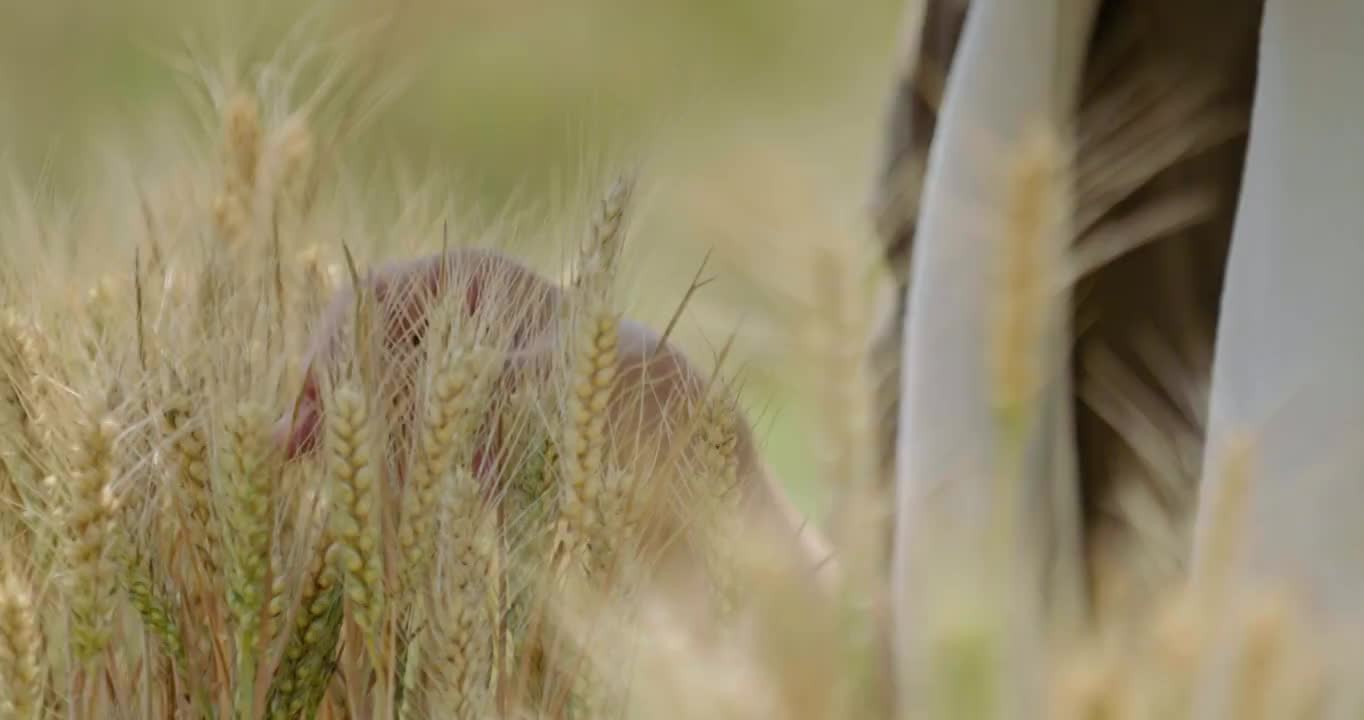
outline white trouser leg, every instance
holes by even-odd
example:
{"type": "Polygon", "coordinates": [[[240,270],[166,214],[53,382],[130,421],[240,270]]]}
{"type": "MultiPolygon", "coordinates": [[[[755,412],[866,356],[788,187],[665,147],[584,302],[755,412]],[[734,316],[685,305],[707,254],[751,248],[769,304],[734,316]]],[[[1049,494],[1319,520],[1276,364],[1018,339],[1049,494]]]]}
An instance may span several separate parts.
{"type": "MultiPolygon", "coordinates": [[[[960,531],[982,528],[998,512],[997,469],[999,441],[990,390],[990,305],[996,284],[991,265],[998,253],[1004,205],[1003,160],[1032,128],[1070,120],[1085,43],[1095,4],[1090,0],[976,0],[972,3],[941,110],[937,135],[929,157],[906,324],[898,458],[896,538],[893,577],[900,662],[910,662],[926,620],[924,612],[940,569],[933,561],[948,559],[948,549],[971,555],[970,548],[933,546],[934,530],[960,531]]],[[[1064,373],[1065,324],[1048,329],[1048,342],[1059,349],[1045,373],[1050,383],[1036,409],[1026,465],[1013,514],[1028,523],[1014,548],[1023,579],[1039,591],[1025,603],[1031,612],[1074,613],[1081,587],[1074,558],[1057,564],[1058,555],[1075,555],[1077,506],[1074,493],[1074,451],[1070,436],[1070,390],[1064,373]]]]}
{"type": "Polygon", "coordinates": [[[1227,497],[1239,462],[1248,461],[1245,510],[1230,546],[1237,556],[1231,568],[1294,584],[1318,610],[1364,613],[1364,420],[1364,2],[1334,0],[1269,0],[1265,12],[1249,149],[1222,306],[1213,379],[1209,437],[1195,552],[1195,569],[1222,565],[1210,534],[1221,498],[1227,497]],[[1249,439],[1250,454],[1243,457],[1227,449],[1237,435],[1249,439]]]}

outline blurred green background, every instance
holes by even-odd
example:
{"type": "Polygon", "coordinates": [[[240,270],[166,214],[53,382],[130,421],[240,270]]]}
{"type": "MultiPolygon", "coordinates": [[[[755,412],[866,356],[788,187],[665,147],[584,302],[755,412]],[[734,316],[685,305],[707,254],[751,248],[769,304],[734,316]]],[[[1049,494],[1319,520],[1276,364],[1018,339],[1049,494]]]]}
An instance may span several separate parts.
{"type": "Polygon", "coordinates": [[[95,144],[137,125],[180,93],[182,78],[169,59],[187,48],[230,49],[248,58],[266,57],[289,32],[302,28],[319,35],[392,17],[395,41],[381,69],[404,82],[349,150],[364,163],[395,165],[457,178],[464,201],[495,209],[570,196],[581,169],[609,159],[641,159],[650,190],[636,240],[632,309],[653,325],[663,324],[707,249],[721,278],[698,301],[679,337],[696,353],[721,344],[730,329],[738,332],[734,354],[752,377],[745,393],[770,459],[807,509],[820,506],[808,432],[811,415],[799,387],[807,382],[778,322],[806,311],[798,303],[808,247],[828,234],[862,235],[884,108],[897,62],[895,48],[904,0],[418,0],[406,2],[266,2],[2,0],[0,12],[0,159],[30,184],[40,181],[58,196],[75,188],[95,144]]]}

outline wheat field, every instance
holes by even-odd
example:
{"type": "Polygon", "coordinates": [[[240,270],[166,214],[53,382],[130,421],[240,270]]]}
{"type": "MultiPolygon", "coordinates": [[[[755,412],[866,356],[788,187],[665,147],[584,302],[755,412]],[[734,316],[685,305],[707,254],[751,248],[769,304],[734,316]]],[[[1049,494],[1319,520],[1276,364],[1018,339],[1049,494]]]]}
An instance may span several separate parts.
{"type": "MultiPolygon", "coordinates": [[[[1014,614],[1029,596],[1007,561],[1009,517],[984,530],[991,557],[961,557],[949,533],[924,543],[935,584],[915,592],[917,655],[891,663],[888,537],[893,503],[880,479],[873,330],[887,311],[886,285],[858,197],[838,169],[810,170],[827,154],[856,174],[865,156],[847,149],[875,132],[875,117],[830,121],[807,154],[781,152],[808,124],[728,129],[751,147],[670,139],[666,149],[602,152],[609,160],[572,159],[572,182],[517,195],[514,151],[439,144],[393,87],[402,70],[379,62],[385,32],[360,31],[335,44],[289,36],[220,60],[189,52],[175,93],[152,92],[140,132],[104,143],[98,158],[56,159],[45,181],[22,150],[0,214],[0,720],[127,718],[929,718],[1351,718],[1362,710],[1348,628],[1325,633],[1307,622],[1289,592],[1230,593],[1216,582],[1144,595],[1141,611],[1063,638],[1045,637],[1014,614]],[[401,156],[403,143],[488,173],[483,195],[401,156]],[[372,130],[408,124],[388,173],[372,130]],[[772,396],[790,399],[799,421],[772,421],[772,396]]],[[[1044,279],[1057,259],[1047,244],[1067,152],[1047,132],[1000,154],[1008,206],[987,378],[1004,428],[1015,428],[1043,383],[1032,347],[1048,312],[1044,279]]],[[[868,115],[893,63],[822,96],[868,115]]],[[[1211,547],[1239,521],[1241,476],[1226,482],[1211,547]]],[[[53,119],[37,107],[0,117],[18,137],[53,119]]],[[[181,13],[130,2],[126,16],[174,26],[181,13]]],[[[856,18],[863,31],[896,17],[897,2],[856,18]]],[[[1010,444],[1000,475],[1005,484],[1027,460],[1010,444]]],[[[507,132],[530,146],[545,127],[529,120],[507,132]]],[[[37,9],[27,22],[56,24],[57,11],[37,9]]],[[[746,103],[711,96],[729,112],[746,103]]],[[[477,107],[434,117],[476,117],[477,107]]],[[[596,2],[601,18],[621,8],[596,2]]]]}

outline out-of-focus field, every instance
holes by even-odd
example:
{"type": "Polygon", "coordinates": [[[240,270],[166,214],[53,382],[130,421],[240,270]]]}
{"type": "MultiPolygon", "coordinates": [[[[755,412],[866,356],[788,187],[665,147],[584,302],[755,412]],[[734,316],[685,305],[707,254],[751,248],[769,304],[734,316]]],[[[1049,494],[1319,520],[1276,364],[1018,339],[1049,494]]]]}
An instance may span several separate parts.
{"type": "Polygon", "coordinates": [[[630,278],[631,310],[656,327],[665,323],[707,249],[719,279],[704,290],[677,336],[693,352],[706,353],[738,329],[733,357],[749,369],[748,401],[771,459],[805,507],[818,508],[801,394],[789,346],[775,341],[783,311],[801,312],[788,298],[806,285],[810,242],[864,232],[866,191],[872,179],[884,105],[894,70],[901,0],[456,0],[395,3],[203,2],[4,0],[0,9],[0,164],[59,200],[78,200],[82,174],[105,143],[131,136],[182,95],[182,61],[188,50],[212,61],[226,48],[247,59],[267,57],[290,32],[329,36],[318,28],[373,28],[385,14],[395,17],[378,76],[394,82],[395,95],[375,113],[349,154],[374,182],[391,182],[393,168],[454,183],[458,203],[496,215],[571,199],[581,172],[619,161],[640,162],[647,189],[630,278]]]}

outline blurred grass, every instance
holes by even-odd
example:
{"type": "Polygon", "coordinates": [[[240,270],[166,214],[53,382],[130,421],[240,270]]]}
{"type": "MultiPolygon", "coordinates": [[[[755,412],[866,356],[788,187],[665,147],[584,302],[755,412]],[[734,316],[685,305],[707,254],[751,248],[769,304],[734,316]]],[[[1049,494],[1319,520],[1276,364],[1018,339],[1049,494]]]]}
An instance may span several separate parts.
{"type": "Polygon", "coordinates": [[[29,184],[40,183],[59,199],[77,193],[96,141],[138,128],[178,95],[180,79],[170,60],[189,48],[263,58],[300,25],[315,37],[389,16],[396,18],[382,74],[405,80],[400,92],[381,108],[351,150],[364,168],[399,167],[456,179],[461,203],[489,209],[549,203],[571,196],[582,170],[606,159],[644,159],[646,177],[657,185],[638,235],[637,310],[650,323],[663,323],[707,249],[717,249],[715,268],[725,271],[678,338],[696,353],[723,343],[725,331],[739,328],[735,354],[751,371],[750,401],[771,459],[806,509],[821,505],[805,431],[807,415],[789,368],[769,341],[773,307],[783,302],[763,273],[788,273],[813,228],[858,226],[892,71],[901,0],[645,0],[480,0],[304,3],[297,0],[241,3],[47,0],[37,3],[3,0],[0,14],[0,159],[29,184]],[[771,264],[753,274],[731,273],[749,243],[770,249],[771,264]]]}

